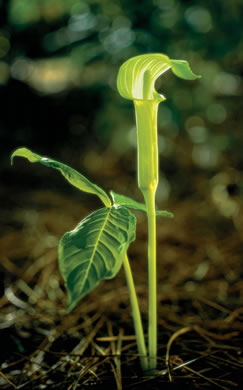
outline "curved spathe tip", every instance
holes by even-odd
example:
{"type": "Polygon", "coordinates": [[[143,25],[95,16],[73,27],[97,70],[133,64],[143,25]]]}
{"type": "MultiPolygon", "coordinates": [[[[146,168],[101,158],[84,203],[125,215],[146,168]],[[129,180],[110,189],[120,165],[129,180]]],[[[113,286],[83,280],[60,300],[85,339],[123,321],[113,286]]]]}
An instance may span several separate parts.
{"type": "Polygon", "coordinates": [[[156,100],[160,101],[165,100],[164,96],[157,93],[154,86],[158,77],[171,68],[174,74],[178,77],[189,80],[193,80],[199,77],[193,73],[187,61],[181,60],[171,60],[167,55],[156,53],[146,54],[133,57],[128,60],[120,67],[117,79],[117,85],[119,93],[126,99],[137,100],[156,100]]]}

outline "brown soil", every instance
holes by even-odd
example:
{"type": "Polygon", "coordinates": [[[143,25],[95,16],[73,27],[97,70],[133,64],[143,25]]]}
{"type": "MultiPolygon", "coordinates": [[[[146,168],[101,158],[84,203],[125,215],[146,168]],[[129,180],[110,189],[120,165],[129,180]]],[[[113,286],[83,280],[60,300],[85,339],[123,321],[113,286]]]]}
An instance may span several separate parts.
{"type": "MultiPolygon", "coordinates": [[[[0,372],[0,387],[4,389],[119,389],[234,389],[239,387],[243,364],[243,284],[242,280],[243,220],[240,212],[230,217],[223,216],[218,206],[214,204],[210,194],[201,199],[192,197],[170,205],[169,209],[177,215],[174,220],[158,220],[158,331],[159,335],[158,372],[153,376],[146,375],[140,371],[126,285],[123,271],[113,280],[100,283],[99,287],[83,300],[73,312],[65,314],[66,295],[57,264],[57,242],[64,232],[73,228],[77,222],[88,214],[93,205],[85,202],[89,209],[72,195],[59,195],[55,192],[27,190],[18,195],[17,200],[7,199],[8,207],[4,207],[1,218],[1,236],[0,241],[1,269],[0,327],[1,331],[0,372]]],[[[129,252],[145,326],[147,317],[146,220],[142,214],[136,214],[138,219],[137,240],[131,247],[129,252]]],[[[233,196],[232,200],[241,211],[242,200],[233,196]]]]}

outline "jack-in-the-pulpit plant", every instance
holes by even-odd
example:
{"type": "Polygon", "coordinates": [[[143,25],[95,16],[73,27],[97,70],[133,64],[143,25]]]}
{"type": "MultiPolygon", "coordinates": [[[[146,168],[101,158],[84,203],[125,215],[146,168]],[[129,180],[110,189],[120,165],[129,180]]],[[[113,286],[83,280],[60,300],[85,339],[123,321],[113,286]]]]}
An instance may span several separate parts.
{"type": "Polygon", "coordinates": [[[46,166],[57,169],[71,184],[81,190],[98,196],[105,206],[85,218],[71,231],[64,234],[59,243],[58,250],[59,269],[64,280],[68,296],[68,311],[72,310],[82,298],[96,287],[101,280],[115,277],[123,264],[129,292],[138,351],[142,369],[152,372],[156,369],[157,361],[157,304],[156,287],[157,283],[156,270],[156,216],[173,217],[172,213],[165,211],[155,211],[155,196],[159,178],[158,167],[157,122],[158,104],[166,99],[155,91],[154,85],[157,78],[163,73],[171,68],[174,74],[183,79],[193,80],[199,77],[192,72],[187,62],[179,60],[172,60],[162,54],[145,54],[130,59],[123,64],[119,71],[117,82],[119,92],[125,98],[133,100],[136,114],[138,158],[138,185],[144,197],[145,204],[140,203],[126,196],[110,191],[110,196],[103,190],[71,167],[47,157],[43,157],[26,148],[20,148],[12,153],[11,162],[15,156],[27,158],[32,163],[38,162],[46,166]],[[130,243],[135,240],[136,222],[135,216],[130,209],[146,212],[148,221],[148,350],[146,346],[144,332],[131,269],[127,253],[130,243]]]}
{"type": "Polygon", "coordinates": [[[149,368],[153,371],[156,367],[157,343],[157,288],[156,265],[156,229],[155,196],[159,180],[158,165],[157,119],[158,104],[166,99],[164,96],[157,93],[154,86],[155,82],[159,76],[171,68],[173,73],[182,79],[193,80],[200,76],[195,75],[191,70],[187,62],[180,60],[171,60],[167,55],[157,54],[141,55],[130,59],[123,64],[120,69],[117,82],[119,92],[125,98],[133,100],[136,114],[137,136],[138,160],[138,185],[143,195],[145,201],[148,223],[148,286],[149,302],[148,306],[149,310],[148,316],[149,323],[148,336],[149,368]]]}

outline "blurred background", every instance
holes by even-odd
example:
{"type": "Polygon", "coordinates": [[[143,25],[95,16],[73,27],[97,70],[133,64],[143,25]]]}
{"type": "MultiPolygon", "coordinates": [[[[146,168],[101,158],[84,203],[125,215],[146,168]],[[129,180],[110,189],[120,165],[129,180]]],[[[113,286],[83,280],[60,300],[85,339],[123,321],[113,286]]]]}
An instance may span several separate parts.
{"type": "MultiPolygon", "coordinates": [[[[159,140],[161,175],[158,203],[165,203],[170,199],[180,199],[196,195],[203,186],[206,192],[212,189],[215,200],[227,200],[227,210],[220,210],[228,216],[237,213],[237,205],[227,197],[240,191],[241,182],[243,135],[241,125],[242,109],[243,33],[242,24],[243,4],[242,0],[195,1],[185,0],[26,0],[1,0],[0,53],[0,96],[1,102],[0,135],[2,183],[13,186],[13,181],[38,185],[51,173],[39,167],[32,168],[21,162],[10,171],[9,155],[14,148],[24,145],[41,154],[45,154],[69,164],[94,178],[106,188],[120,190],[125,187],[128,195],[131,190],[136,192],[136,139],[134,113],[132,103],[121,98],[116,90],[116,80],[118,69],[123,62],[132,56],[152,52],[162,52],[174,59],[187,59],[194,72],[203,76],[200,80],[189,82],[178,79],[169,71],[157,83],[157,89],[168,98],[159,108],[159,140]],[[38,169],[37,180],[30,175],[38,169]],[[122,176],[117,184],[117,174],[122,176]]],[[[52,180],[50,185],[55,186],[52,180]]]]}
{"type": "MultiPolygon", "coordinates": [[[[111,189],[140,201],[142,197],[137,188],[136,171],[136,135],[134,109],[131,101],[121,98],[116,87],[117,72],[122,63],[132,56],[153,52],[163,53],[174,59],[186,59],[194,72],[203,78],[193,81],[183,81],[168,71],[156,83],[156,89],[168,99],[159,106],[158,125],[160,161],[160,182],[157,194],[157,206],[175,212],[174,220],[163,220],[158,223],[158,293],[160,316],[159,329],[169,331],[198,322],[212,330],[216,325],[208,321],[220,318],[224,320],[227,310],[221,307],[238,308],[243,302],[242,262],[243,244],[243,133],[242,129],[243,107],[242,100],[243,88],[243,0],[0,0],[0,248],[0,306],[6,315],[0,318],[0,328],[8,328],[20,321],[20,328],[36,326],[32,316],[21,309],[12,315],[12,304],[16,306],[9,292],[8,286],[35,310],[36,315],[47,313],[51,330],[57,321],[51,314],[65,307],[66,295],[57,266],[57,243],[64,232],[70,230],[91,211],[101,206],[99,199],[80,192],[71,186],[55,171],[19,158],[10,166],[9,156],[15,148],[25,146],[40,154],[49,156],[65,163],[80,171],[107,191],[111,189]],[[209,298],[222,304],[212,310],[209,298]],[[181,306],[175,304],[183,299],[189,303],[181,306]],[[207,303],[203,307],[201,297],[207,298],[207,303]]],[[[106,305],[107,316],[113,318],[120,311],[119,320],[131,324],[126,308],[129,304],[123,276],[120,272],[118,278],[104,283],[86,301],[91,305],[79,305],[80,313],[96,310],[92,303],[97,305],[98,311],[106,305]]],[[[146,319],[147,302],[146,295],[146,217],[137,213],[138,240],[129,248],[143,313],[146,319]]],[[[7,337],[2,351],[16,349],[16,344],[7,337]]],[[[67,324],[68,329],[76,320],[71,319],[67,324]]],[[[237,321],[234,330],[242,329],[237,321]]],[[[30,337],[30,351],[34,347],[30,337]]],[[[236,316],[226,323],[230,325],[236,316]]],[[[237,342],[238,347],[242,345],[242,340],[237,342]]]]}

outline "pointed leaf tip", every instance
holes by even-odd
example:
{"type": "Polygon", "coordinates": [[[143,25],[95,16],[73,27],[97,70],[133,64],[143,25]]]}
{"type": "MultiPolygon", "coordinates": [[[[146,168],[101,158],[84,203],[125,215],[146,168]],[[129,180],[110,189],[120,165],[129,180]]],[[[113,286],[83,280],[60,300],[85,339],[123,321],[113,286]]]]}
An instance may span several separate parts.
{"type": "Polygon", "coordinates": [[[89,193],[97,195],[99,197],[106,207],[111,207],[111,201],[109,197],[104,190],[95,184],[90,181],[84,176],[74,169],[62,163],[47,157],[44,157],[37,154],[26,148],[20,148],[12,153],[11,158],[11,163],[13,162],[13,158],[17,156],[25,158],[32,163],[38,162],[45,166],[53,168],[59,171],[65,178],[68,182],[80,190],[89,193]]]}
{"type": "Polygon", "coordinates": [[[162,217],[168,218],[170,219],[174,218],[174,214],[171,212],[164,210],[158,210],[157,212],[156,210],[156,215],[162,217]]]}
{"type": "Polygon", "coordinates": [[[38,159],[39,158],[35,157],[39,155],[36,155],[28,149],[24,147],[23,148],[19,148],[14,151],[11,155],[10,160],[11,158],[11,165],[13,165],[13,161],[15,156],[27,158],[28,160],[29,161],[33,163],[38,161],[38,159]]]}

